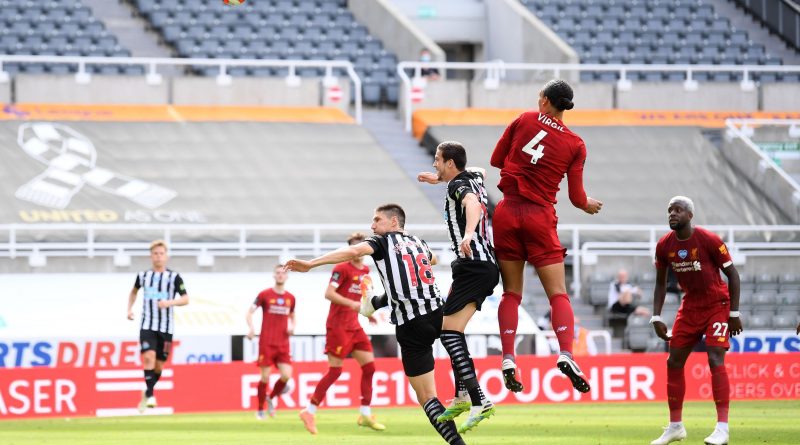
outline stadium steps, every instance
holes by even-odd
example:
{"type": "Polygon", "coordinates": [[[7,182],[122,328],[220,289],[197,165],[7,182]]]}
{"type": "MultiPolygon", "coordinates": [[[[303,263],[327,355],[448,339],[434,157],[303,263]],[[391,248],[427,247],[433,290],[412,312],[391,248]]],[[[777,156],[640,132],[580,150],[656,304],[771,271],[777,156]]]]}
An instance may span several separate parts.
{"type": "Polygon", "coordinates": [[[130,3],[121,1],[101,0],[82,0],[84,4],[90,7],[95,17],[104,23],[109,31],[119,39],[121,45],[131,50],[133,57],[163,57],[168,58],[174,56],[169,49],[159,44],[157,35],[147,30],[146,22],[143,18],[136,16],[135,11],[130,3]]]}
{"type": "MultiPolygon", "coordinates": [[[[767,199],[763,192],[748,182],[741,180],[741,176],[720,154],[717,148],[706,137],[702,129],[695,127],[635,127],[586,126],[571,128],[586,141],[588,153],[585,177],[585,189],[591,195],[605,203],[602,213],[590,217],[570,204],[565,180],[561,184],[561,191],[557,194],[559,223],[594,224],[622,223],[641,224],[664,224],[666,229],[666,204],[671,196],[682,194],[692,197],[697,207],[695,218],[696,224],[789,224],[789,219],[767,199]]],[[[426,138],[430,137],[433,141],[454,140],[469,141],[468,152],[473,164],[487,165],[496,142],[504,130],[504,126],[451,125],[428,126],[426,138]]],[[[487,189],[491,200],[498,202],[502,195],[496,186],[499,179],[499,169],[488,168],[487,189]]]]}
{"type": "Polygon", "coordinates": [[[747,31],[749,37],[753,42],[764,45],[773,54],[783,60],[784,64],[789,65],[796,65],[800,64],[800,53],[785,44],[785,42],[773,34],[755,18],[738,7],[729,0],[705,0],[712,5],[718,14],[728,18],[733,26],[738,29],[747,31]]]}
{"type": "MultiPolygon", "coordinates": [[[[381,146],[412,181],[416,182],[417,174],[422,171],[432,171],[433,156],[420,146],[412,136],[404,131],[403,122],[398,118],[395,110],[364,110],[363,115],[363,121],[362,126],[367,129],[381,146]]],[[[442,184],[437,185],[419,184],[420,188],[437,209],[442,208],[446,186],[442,184]]]]}

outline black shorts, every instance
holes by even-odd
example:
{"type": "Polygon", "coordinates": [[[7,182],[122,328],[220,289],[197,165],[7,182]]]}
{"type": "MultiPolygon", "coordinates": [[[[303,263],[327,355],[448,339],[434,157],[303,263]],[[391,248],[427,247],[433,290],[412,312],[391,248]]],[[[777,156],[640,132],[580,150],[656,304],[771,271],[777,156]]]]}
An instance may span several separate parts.
{"type": "Polygon", "coordinates": [[[499,271],[496,264],[488,261],[477,261],[468,259],[458,258],[451,263],[453,281],[447,298],[444,304],[443,311],[444,315],[451,315],[458,312],[471,302],[475,302],[479,311],[485,298],[491,295],[499,282],[499,271]]]}
{"type": "Polygon", "coordinates": [[[156,359],[160,361],[166,361],[171,351],[173,334],[150,330],[140,330],[140,338],[141,352],[143,353],[147,351],[154,350],[156,353],[156,359]]]}
{"type": "Polygon", "coordinates": [[[409,377],[415,377],[434,370],[434,360],[432,346],[441,333],[443,315],[441,308],[426,315],[417,317],[408,322],[396,327],[396,337],[400,347],[401,357],[405,374],[409,377]]]}

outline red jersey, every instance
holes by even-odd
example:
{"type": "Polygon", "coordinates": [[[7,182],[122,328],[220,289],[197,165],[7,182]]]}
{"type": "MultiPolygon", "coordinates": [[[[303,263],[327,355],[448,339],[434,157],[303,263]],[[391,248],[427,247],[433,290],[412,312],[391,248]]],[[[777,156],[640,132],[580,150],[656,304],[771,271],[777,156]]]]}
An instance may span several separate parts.
{"type": "Polygon", "coordinates": [[[714,233],[697,226],[688,240],[681,241],[677,238],[676,233],[672,231],[660,239],[656,247],[655,264],[657,269],[664,269],[669,266],[675,272],[678,282],[686,294],[683,300],[682,307],[687,308],[706,308],[720,303],[729,304],[730,297],[727,286],[721,277],[719,270],[732,264],[732,259],[724,242],[714,233]]]}
{"type": "Polygon", "coordinates": [[[260,343],[271,345],[288,345],[289,341],[288,326],[288,319],[290,314],[294,313],[295,305],[295,298],[291,293],[287,292],[280,294],[270,288],[259,293],[253,304],[262,308],[262,320],[260,338],[260,343]]]}
{"type": "Polygon", "coordinates": [[[501,178],[498,187],[506,196],[516,195],[543,206],[554,205],[561,180],[567,173],[570,200],[577,208],[585,208],[587,199],[582,182],[583,169],[586,157],[586,148],[582,139],[567,128],[561,121],[538,111],[529,111],[522,114],[508,126],[498,142],[491,157],[491,165],[500,169],[501,178]]]}
{"type": "MultiPolygon", "coordinates": [[[[360,302],[362,295],[362,281],[372,280],[369,277],[369,267],[365,265],[358,269],[349,262],[341,263],[336,265],[333,270],[330,284],[336,287],[336,292],[348,299],[360,302]]],[[[362,328],[358,321],[358,313],[349,307],[337,304],[331,304],[327,320],[326,327],[350,330],[362,328]]]]}

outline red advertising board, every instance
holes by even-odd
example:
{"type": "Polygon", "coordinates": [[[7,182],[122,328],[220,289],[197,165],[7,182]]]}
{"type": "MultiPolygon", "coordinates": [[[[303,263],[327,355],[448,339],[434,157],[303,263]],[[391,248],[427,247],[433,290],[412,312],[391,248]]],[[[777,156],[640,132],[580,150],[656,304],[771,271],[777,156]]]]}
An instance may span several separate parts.
{"type": "MultiPolygon", "coordinates": [[[[496,403],[536,403],[612,401],[624,402],[666,400],[666,354],[634,354],[585,357],[579,361],[593,387],[588,394],[576,393],[566,378],[554,367],[555,357],[519,356],[519,366],[525,391],[512,394],[503,387],[498,357],[475,360],[479,380],[489,398],[496,403]]],[[[64,416],[105,416],[138,414],[135,408],[144,386],[141,369],[131,368],[64,368],[35,367],[0,370],[0,419],[64,416]]],[[[258,370],[253,364],[229,363],[173,366],[165,370],[156,388],[159,407],[149,413],[228,411],[254,409],[258,370]]],[[[726,357],[733,399],[800,399],[800,361],[797,354],[731,354],[726,357]]],[[[373,383],[373,407],[415,405],[416,401],[398,359],[376,359],[377,370],[373,383]]],[[[305,404],[328,367],[325,362],[295,363],[294,383],[290,391],[279,398],[278,409],[296,409],[305,404]]],[[[325,403],[329,407],[358,407],[360,370],[354,361],[348,360],[338,381],[329,390],[325,403]]],[[[708,400],[711,393],[710,371],[704,354],[694,353],[686,365],[687,400],[708,400]]],[[[441,395],[449,396],[453,390],[449,361],[437,360],[437,387],[441,395]]]]}

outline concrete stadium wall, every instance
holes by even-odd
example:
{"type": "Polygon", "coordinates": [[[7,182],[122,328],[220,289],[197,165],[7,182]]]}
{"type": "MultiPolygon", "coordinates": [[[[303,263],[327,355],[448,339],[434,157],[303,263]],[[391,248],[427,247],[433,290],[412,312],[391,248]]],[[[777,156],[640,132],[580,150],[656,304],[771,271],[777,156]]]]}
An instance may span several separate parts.
{"type": "Polygon", "coordinates": [[[700,83],[697,91],[686,91],[681,83],[668,83],[634,82],[630,91],[617,90],[617,109],[681,110],[710,111],[758,111],[758,91],[743,92],[737,83],[700,83]]]}
{"type": "Polygon", "coordinates": [[[575,105],[575,110],[609,110],[614,108],[615,102],[615,87],[612,83],[595,82],[590,83],[575,83],[571,84],[574,93],[574,97],[573,101],[575,105]]]}
{"type": "Polygon", "coordinates": [[[396,53],[399,60],[418,60],[420,51],[424,48],[428,48],[434,61],[446,61],[444,50],[410,21],[406,16],[387,0],[348,0],[348,7],[358,21],[366,26],[371,34],[379,38],[387,48],[396,53]]]}
{"type": "Polygon", "coordinates": [[[230,85],[222,86],[217,85],[215,78],[181,77],[173,80],[172,103],[176,105],[233,105],[256,106],[264,105],[277,106],[316,106],[320,104],[321,85],[318,79],[304,79],[298,87],[287,87],[284,78],[234,78],[230,85]]]}
{"type": "Polygon", "coordinates": [[[165,104],[169,103],[169,83],[167,78],[159,85],[147,85],[144,76],[109,76],[93,75],[89,84],[77,84],[73,75],[56,76],[52,75],[32,75],[18,74],[15,81],[15,102],[20,103],[54,103],[77,104],[165,104]]]}
{"type": "Polygon", "coordinates": [[[350,108],[350,97],[353,86],[349,78],[338,78],[338,85],[342,93],[341,99],[337,100],[330,100],[328,93],[328,88],[327,88],[320,84],[321,102],[322,106],[337,108],[342,110],[346,113],[348,113],[350,108]]]}
{"type": "Polygon", "coordinates": [[[766,84],[761,86],[762,92],[762,109],[765,111],[800,111],[800,88],[797,84],[791,83],[781,84],[777,82],[772,84],[766,84]]]}
{"type": "MultiPolygon", "coordinates": [[[[469,95],[469,85],[467,80],[439,80],[437,81],[428,81],[424,91],[424,98],[420,103],[412,104],[412,109],[446,108],[459,109],[467,108],[469,105],[468,101],[469,95]]],[[[405,91],[401,87],[398,107],[398,111],[402,113],[405,108],[405,91]]]]}
{"type": "Polygon", "coordinates": [[[11,96],[12,86],[10,81],[5,83],[0,83],[0,103],[11,103],[11,96]]]}
{"type": "MultiPolygon", "coordinates": [[[[534,63],[579,63],[578,54],[564,41],[517,0],[486,0],[487,22],[487,60],[501,59],[507,62],[534,63]]],[[[532,73],[508,72],[508,78],[516,80],[529,79],[532,73]]],[[[574,81],[577,77],[577,73],[571,73],[568,78],[574,81]]]]}

